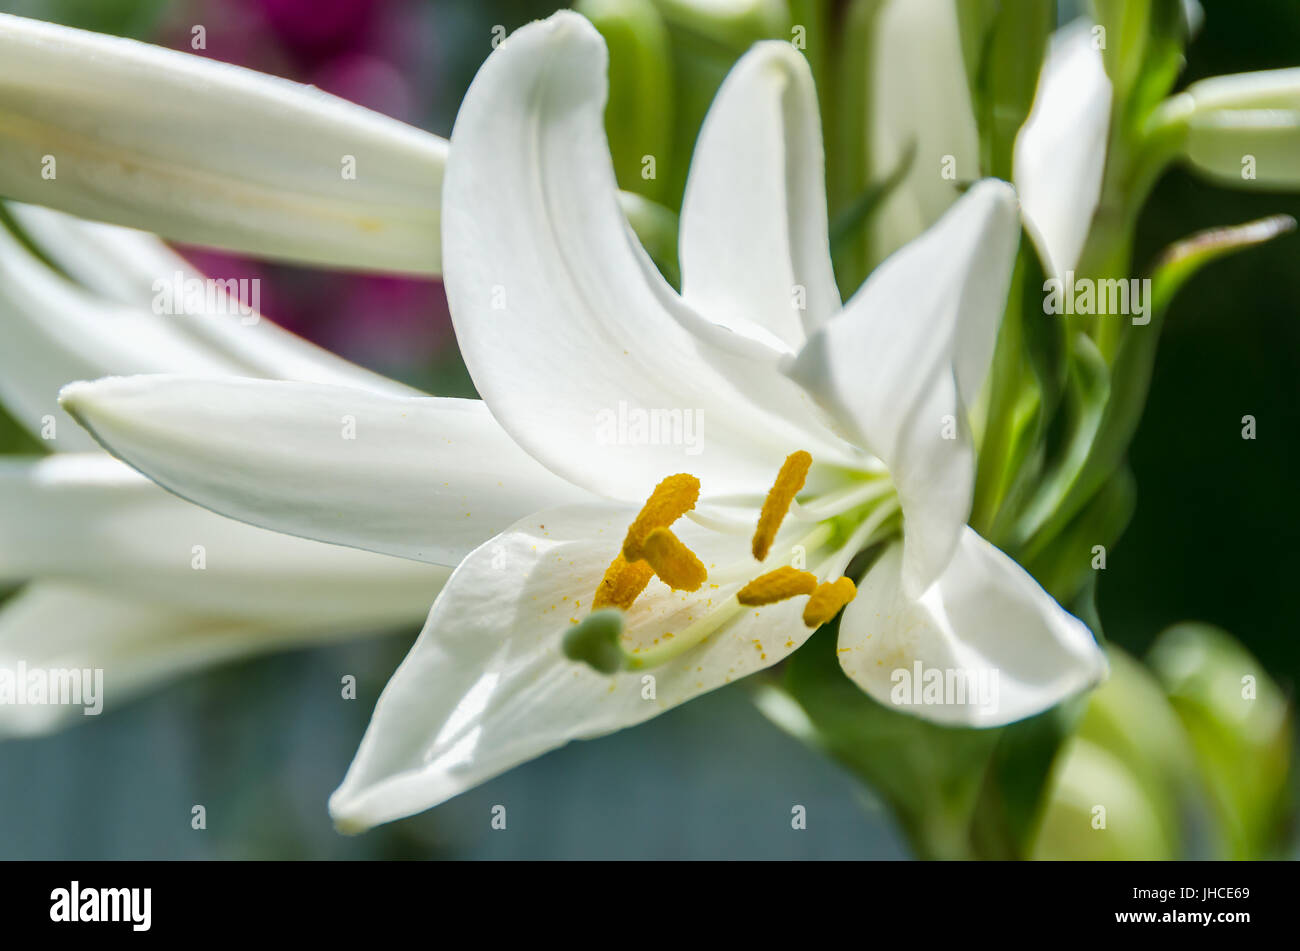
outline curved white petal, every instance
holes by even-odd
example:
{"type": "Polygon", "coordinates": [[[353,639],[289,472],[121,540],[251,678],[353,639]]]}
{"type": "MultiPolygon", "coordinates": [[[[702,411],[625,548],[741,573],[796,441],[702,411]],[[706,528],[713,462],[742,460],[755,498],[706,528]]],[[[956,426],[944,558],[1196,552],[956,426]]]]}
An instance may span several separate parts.
{"type": "Polygon", "coordinates": [[[816,396],[850,436],[879,456],[888,467],[903,508],[906,545],[903,577],[914,595],[930,584],[948,561],[969,515],[974,481],[974,459],[966,416],[988,372],[1012,272],[1019,232],[1014,191],[1002,181],[986,180],[974,185],[936,225],[879,266],[841,313],[813,335],[790,369],[791,376],[816,396]]]}
{"type": "Polygon", "coordinates": [[[1017,137],[1014,155],[1014,178],[1028,229],[1050,274],[1060,278],[1078,264],[1100,196],[1110,121],[1112,86],[1104,70],[1101,50],[1095,49],[1091,23],[1080,19],[1056,32],[1042,68],[1032,110],[1017,137]]]}
{"type": "Polygon", "coordinates": [[[450,571],[446,568],[284,535],[225,518],[176,498],[118,461],[100,452],[59,454],[39,459],[0,457],[0,584],[39,578],[85,584],[181,610],[285,624],[372,625],[419,622],[450,571]]]}
{"type": "Polygon", "coordinates": [[[824,173],[824,154],[816,92],[809,64],[788,42],[771,41],[758,44],[734,66],[720,88],[702,126],[693,155],[682,207],[680,245],[683,298],[708,318],[742,334],[752,334],[753,324],[788,352],[797,352],[805,338],[805,328],[814,329],[840,308],[840,299],[831,268],[824,173]]]}
{"type": "MultiPolygon", "coordinates": [[[[565,631],[589,612],[591,597],[636,510],[605,506],[578,506],[538,513],[483,545],[459,566],[433,608],[421,636],[382,694],[352,767],[329,803],[336,822],[345,831],[357,831],[429,808],[516,765],[573,740],[602,735],[645,720],[691,698],[779,661],[813,633],[801,623],[802,598],[758,609],[735,608],[734,619],[703,644],[658,667],[606,676],[564,656],[560,647],[565,631]]],[[[654,642],[727,603],[741,583],[707,585],[696,594],[672,592],[654,578],[627,616],[629,644],[654,642]]],[[[713,572],[720,566],[748,560],[746,540],[709,532],[683,519],[673,529],[713,572]]],[[[822,570],[838,574],[848,556],[835,554],[822,570]]]]}
{"type": "Polygon", "coordinates": [[[503,427],[536,458],[571,481],[613,498],[640,501],[665,474],[685,470],[698,474],[712,493],[765,490],[785,454],[802,447],[821,460],[845,452],[818,422],[809,399],[775,370],[696,336],[686,325],[698,321],[652,266],[620,210],[603,124],[607,53],[598,32],[582,17],[563,11],[515,32],[484,63],[464,100],[455,127],[444,192],[445,281],[460,348],[479,392],[503,427]]]}
{"type": "Polygon", "coordinates": [[[1064,610],[1013,560],[968,528],[944,574],[918,599],[909,598],[900,585],[902,557],[897,545],[891,546],[869,570],[841,619],[838,656],[845,673],[880,703],[947,725],[986,727],[1002,725],[1038,713],[1103,680],[1108,670],[1104,655],[1084,624],[1064,610]]]}
{"type": "MultiPolygon", "coordinates": [[[[8,202],[6,206],[22,229],[55,264],[92,294],[137,309],[148,309],[155,320],[139,322],[161,339],[180,334],[204,350],[210,358],[224,362],[232,375],[354,386],[392,395],[418,396],[420,392],[356,365],[285,330],[255,312],[243,310],[220,281],[211,281],[155,236],[131,229],[83,220],[44,207],[8,202]],[[160,291],[168,287],[190,288],[196,280],[213,289],[200,300],[182,293],[184,313],[159,312],[160,291]]],[[[59,297],[61,280],[28,256],[22,282],[30,295],[59,297]]],[[[87,377],[153,372],[154,366],[104,364],[94,374],[80,373],[57,380],[58,385],[87,377]]],[[[142,335],[133,341],[133,350],[144,359],[155,349],[155,339],[142,335]]],[[[69,319],[101,322],[105,314],[82,307],[65,316],[69,319]]],[[[161,371],[203,373],[203,367],[169,366],[156,368],[161,371]]],[[[92,324],[78,324],[81,335],[103,334],[105,328],[92,324]]]]}
{"type": "Polygon", "coordinates": [[[201,279],[200,275],[150,236],[124,229],[82,222],[43,209],[27,208],[48,226],[42,229],[61,264],[80,265],[83,272],[95,269],[102,284],[109,269],[122,281],[112,299],[86,291],[50,269],[5,229],[0,227],[0,322],[6,347],[0,352],[0,399],[11,414],[52,449],[77,451],[92,448],[95,444],[57,405],[58,388],[70,382],[103,376],[169,372],[209,376],[258,376],[355,386],[393,395],[418,395],[416,391],[355,366],[283,330],[254,314],[246,316],[222,304],[176,315],[154,312],[151,306],[151,282],[201,279]]]}
{"type": "Polygon", "coordinates": [[[61,404],[110,451],[177,495],[227,516],[276,531],[437,564],[455,565],[465,554],[524,515],[545,506],[588,498],[587,494],[547,471],[512,442],[479,401],[435,398],[393,398],[353,388],[257,380],[148,376],[107,379],[64,387],[61,404]]]}
{"type": "Polygon", "coordinates": [[[873,35],[868,142],[872,180],[883,180],[911,151],[913,164],[903,181],[888,196],[874,215],[872,253],[876,261],[892,253],[936,222],[960,195],[959,186],[979,177],[979,139],[966,75],[954,0],[885,0],[878,13],[873,35]]]}
{"type": "Polygon", "coordinates": [[[0,13],[0,192],[11,198],[52,206],[81,216],[149,230],[169,238],[265,256],[336,267],[430,274],[439,272],[439,191],[448,148],[445,140],[313,88],[186,53],[0,13]]]}
{"type": "Polygon", "coordinates": [[[71,381],[118,372],[185,372],[217,375],[235,371],[233,365],[180,332],[178,326],[146,310],[104,302],[58,276],[26,250],[9,231],[0,226],[0,322],[4,342],[0,354],[0,400],[11,415],[52,448],[77,451],[95,447],[92,439],[58,408],[58,388],[71,381]]]}
{"type": "Polygon", "coordinates": [[[34,735],[92,720],[99,714],[86,715],[86,708],[112,709],[164,680],[236,658],[382,632],[383,629],[357,631],[355,624],[334,625],[328,622],[282,625],[190,613],[74,584],[41,581],[26,588],[0,607],[0,669],[15,672],[91,670],[87,684],[93,696],[82,695],[83,704],[0,704],[0,737],[34,735]],[[96,688],[94,670],[103,670],[101,688],[96,688]]]}

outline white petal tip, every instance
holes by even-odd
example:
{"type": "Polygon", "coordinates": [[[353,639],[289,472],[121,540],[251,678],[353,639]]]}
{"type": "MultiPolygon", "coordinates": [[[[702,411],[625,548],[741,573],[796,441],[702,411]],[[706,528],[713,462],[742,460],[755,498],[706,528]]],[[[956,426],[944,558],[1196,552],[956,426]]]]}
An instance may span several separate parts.
{"type": "Polygon", "coordinates": [[[369,824],[352,817],[337,815],[331,810],[331,815],[336,832],[341,835],[352,836],[363,834],[372,828],[369,824]]]}
{"type": "Polygon", "coordinates": [[[107,377],[93,381],[78,381],[63,385],[57,396],[60,406],[94,437],[93,419],[104,417],[114,406],[116,397],[139,387],[141,380],[150,380],[154,377],[107,377]]]}
{"type": "Polygon", "coordinates": [[[358,809],[356,797],[345,794],[347,783],[346,781],[331,794],[328,803],[328,810],[335,829],[339,834],[351,836],[361,834],[373,828],[376,823],[365,818],[363,811],[358,809]]]}

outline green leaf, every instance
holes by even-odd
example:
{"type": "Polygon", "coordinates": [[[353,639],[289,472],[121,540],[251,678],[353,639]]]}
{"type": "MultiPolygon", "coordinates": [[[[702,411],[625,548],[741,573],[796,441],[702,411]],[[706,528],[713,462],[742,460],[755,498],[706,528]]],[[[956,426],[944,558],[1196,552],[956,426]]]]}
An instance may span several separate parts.
{"type": "Polygon", "coordinates": [[[574,8],[588,18],[604,38],[609,49],[609,98],[605,115],[605,124],[619,187],[656,201],[665,192],[658,174],[658,164],[670,161],[674,126],[674,101],[672,55],[666,26],[651,0],[579,0],[574,8]]]}
{"type": "Polygon", "coordinates": [[[919,856],[931,858],[974,858],[968,825],[985,768],[1001,731],[945,728],[883,706],[866,695],[841,671],[836,652],[839,622],[823,627],[787,660],[780,688],[782,695],[796,703],[807,719],[808,735],[804,737],[837,760],[880,796],[898,819],[919,856]]]}
{"type": "MultiPolygon", "coordinates": [[[[1072,444],[1057,474],[1025,515],[1019,531],[1024,558],[1032,560],[1045,550],[1118,468],[1125,456],[1144,409],[1159,338],[1171,299],[1187,280],[1208,263],[1235,251],[1258,245],[1294,228],[1296,222],[1288,216],[1274,216],[1245,224],[1201,232],[1170,247],[1161,257],[1152,276],[1149,324],[1125,326],[1104,392],[1104,410],[1094,427],[1091,416],[1080,417],[1073,429],[1078,440],[1088,442],[1084,459],[1078,465],[1078,446],[1072,444]],[[1089,429],[1094,431],[1090,440],[1085,440],[1089,429]]],[[[1080,386],[1074,390],[1078,409],[1102,396],[1101,381],[1096,381],[1090,396],[1086,374],[1078,376],[1080,386]]],[[[1076,370],[1100,371],[1088,350],[1076,339],[1076,370]]]]}
{"type": "Polygon", "coordinates": [[[848,248],[865,236],[865,226],[874,212],[878,210],[888,196],[897,188],[910,172],[915,155],[915,143],[911,143],[894,167],[885,177],[868,185],[861,194],[839,213],[829,226],[830,246],[833,259],[841,258],[848,248]]]}
{"type": "Polygon", "coordinates": [[[1023,547],[1024,558],[1032,559],[1042,548],[1046,540],[1041,538],[1032,544],[1025,544],[1050,519],[1063,525],[1073,518],[1094,487],[1090,485],[1079,488],[1090,453],[1094,447],[1111,394],[1111,378],[1104,359],[1090,338],[1078,332],[1073,339],[1063,411],[1066,436],[1047,469],[1032,500],[1027,504],[1016,526],[1013,542],[1018,548],[1023,547]]]}
{"type": "Polygon", "coordinates": [[[1182,56],[1188,33],[1187,22],[1180,0],[1093,0],[1094,18],[1104,30],[1103,62],[1112,83],[1121,116],[1130,123],[1138,122],[1169,91],[1182,67],[1182,56]]]}
{"type": "Polygon", "coordinates": [[[1153,646],[1148,657],[1191,741],[1200,774],[1210,793],[1221,827],[1223,852],[1233,859],[1275,858],[1285,817],[1293,733],[1289,705],[1283,694],[1256,659],[1227,632],[1208,624],[1183,623],[1164,630],[1153,646]]]}
{"type": "Polygon", "coordinates": [[[667,281],[680,290],[680,269],[678,253],[678,216],[664,206],[631,192],[619,192],[620,204],[630,224],[643,246],[667,281]]]}
{"type": "Polygon", "coordinates": [[[1010,515],[1019,509],[1023,495],[1037,484],[1041,470],[1044,432],[1062,392],[1067,353],[1063,323],[1041,315],[1043,268],[1033,245],[1022,236],[1021,246],[985,392],[976,488],[971,525],[996,544],[1004,543],[1010,515]]]}
{"type": "Polygon", "coordinates": [[[971,95],[981,139],[981,168],[984,174],[1010,180],[1015,139],[1030,111],[1049,37],[1055,25],[1055,5],[1035,0],[1004,0],[994,6],[984,2],[957,4],[969,75],[972,47],[978,43],[978,64],[973,73],[971,95]],[[984,31],[981,42],[978,35],[982,26],[984,31]]]}
{"type": "Polygon", "coordinates": [[[1167,309],[1173,298],[1186,282],[1206,265],[1220,258],[1267,242],[1296,229],[1296,220],[1288,215],[1275,215],[1234,226],[1222,227],[1199,232],[1172,245],[1164,251],[1155,266],[1152,277],[1152,314],[1162,314],[1167,309]]]}
{"type": "Polygon", "coordinates": [[[1103,486],[1076,517],[1069,522],[1048,548],[1034,553],[1021,563],[1060,604],[1071,604],[1095,576],[1093,565],[1095,546],[1101,545],[1108,550],[1122,534],[1131,519],[1136,506],[1136,481],[1127,466],[1119,469],[1103,486]]]}
{"type": "Polygon", "coordinates": [[[1009,725],[1000,731],[973,815],[972,834],[979,855],[985,858],[1018,859],[1027,857],[1036,837],[1044,811],[1052,767],[1064,743],[1071,733],[1083,706],[1082,698],[1076,698],[1034,717],[1009,725]]]}
{"type": "MultiPolygon", "coordinates": [[[[869,156],[871,54],[875,41],[876,16],[883,0],[854,0],[837,13],[831,62],[827,70],[828,81],[819,87],[825,139],[828,206],[833,220],[838,220],[869,188],[870,163],[869,156]]],[[[870,272],[870,237],[861,231],[840,238],[833,256],[837,284],[846,300],[861,284],[870,272]]]]}

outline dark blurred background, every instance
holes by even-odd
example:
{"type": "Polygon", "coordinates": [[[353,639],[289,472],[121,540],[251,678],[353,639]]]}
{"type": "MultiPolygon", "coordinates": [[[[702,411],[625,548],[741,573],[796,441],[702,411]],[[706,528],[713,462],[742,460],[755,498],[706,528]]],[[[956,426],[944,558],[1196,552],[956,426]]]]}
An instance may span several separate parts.
{"type": "MultiPolygon", "coordinates": [[[[239,663],[174,684],[163,692],[54,737],[0,744],[0,858],[498,857],[906,857],[906,847],[887,816],[837,767],[780,733],[751,706],[744,688],[718,691],[636,729],[555,752],[423,815],[354,839],[334,834],[324,804],[351,759],[375,698],[414,634],[239,663]],[[341,704],[336,687],[343,673],[358,674],[359,700],[341,704]],[[489,829],[490,808],[500,802],[509,808],[506,831],[489,829]],[[208,830],[190,830],[190,806],[207,806],[208,830]],[[808,830],[790,830],[793,804],[808,807],[808,830]]],[[[1177,297],[1164,332],[1149,401],[1130,459],[1140,488],[1137,513],[1099,583],[1099,605],[1107,637],[1139,656],[1168,624],[1191,619],[1216,623],[1236,635],[1293,697],[1299,658],[1300,493],[1294,491],[1300,453],[1300,237],[1293,235],[1206,268],[1177,297]],[[1241,439],[1241,416],[1257,418],[1258,438],[1241,439]]],[[[188,49],[191,24],[207,25],[208,55],[306,81],[445,136],[473,73],[488,52],[492,25],[513,28],[556,8],[548,2],[440,3],[415,0],[0,0],[2,10],[188,49]]],[[[351,359],[439,394],[473,394],[459,361],[439,283],[350,276],[239,261],[201,252],[191,257],[215,275],[259,269],[266,315],[351,359]]],[[[1300,64],[1300,2],[1205,0],[1206,26],[1190,48],[1184,82],[1209,75],[1300,64]]],[[[1160,183],[1141,221],[1135,265],[1140,272],[1167,244],[1196,230],[1284,211],[1300,219],[1300,196],[1223,190],[1174,169],[1160,183]]]]}

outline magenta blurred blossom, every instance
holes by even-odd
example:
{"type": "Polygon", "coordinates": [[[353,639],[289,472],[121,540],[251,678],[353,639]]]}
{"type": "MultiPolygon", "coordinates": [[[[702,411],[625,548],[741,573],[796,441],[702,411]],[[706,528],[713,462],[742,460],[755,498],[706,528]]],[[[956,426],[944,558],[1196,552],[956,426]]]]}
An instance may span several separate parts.
{"type": "MultiPolygon", "coordinates": [[[[408,76],[424,75],[423,65],[415,59],[420,47],[409,40],[421,23],[418,5],[410,0],[199,0],[174,7],[160,40],[170,46],[310,84],[409,123],[419,119],[420,106],[408,76]],[[192,27],[202,23],[206,32],[206,49],[191,50],[192,27]]],[[[203,271],[217,278],[259,278],[262,314],[288,329],[349,358],[394,375],[428,368],[442,350],[455,346],[441,283],[406,278],[341,274],[250,260],[206,249],[184,248],[183,252],[203,271]]]]}

